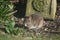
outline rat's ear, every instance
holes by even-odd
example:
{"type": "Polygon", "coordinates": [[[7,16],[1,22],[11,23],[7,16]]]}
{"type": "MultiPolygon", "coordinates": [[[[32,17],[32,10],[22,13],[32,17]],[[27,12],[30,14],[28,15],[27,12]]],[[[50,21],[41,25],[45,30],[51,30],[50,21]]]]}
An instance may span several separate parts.
{"type": "Polygon", "coordinates": [[[25,19],[30,20],[31,20],[31,16],[26,16],[25,19]]]}

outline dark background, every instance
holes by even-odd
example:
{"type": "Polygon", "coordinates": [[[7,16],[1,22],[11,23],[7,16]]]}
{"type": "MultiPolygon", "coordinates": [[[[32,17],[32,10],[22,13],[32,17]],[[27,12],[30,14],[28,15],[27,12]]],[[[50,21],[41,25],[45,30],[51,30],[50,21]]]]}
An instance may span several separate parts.
{"type": "MultiPolygon", "coordinates": [[[[26,9],[27,0],[19,0],[19,2],[15,3],[14,2],[15,8],[15,10],[19,10],[14,14],[15,17],[20,18],[25,17],[26,9]]],[[[57,6],[59,6],[60,4],[60,0],[57,0],[57,6]]]]}
{"type": "Polygon", "coordinates": [[[25,17],[26,9],[27,0],[19,0],[19,2],[18,3],[14,3],[15,7],[15,10],[19,10],[13,15],[19,18],[25,17]]]}

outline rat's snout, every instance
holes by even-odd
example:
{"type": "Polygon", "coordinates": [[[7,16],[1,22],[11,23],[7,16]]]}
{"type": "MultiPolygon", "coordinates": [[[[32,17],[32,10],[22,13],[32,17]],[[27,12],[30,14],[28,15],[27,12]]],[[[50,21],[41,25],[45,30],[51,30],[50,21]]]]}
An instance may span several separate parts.
{"type": "Polygon", "coordinates": [[[27,26],[27,24],[24,25],[27,26]]]}

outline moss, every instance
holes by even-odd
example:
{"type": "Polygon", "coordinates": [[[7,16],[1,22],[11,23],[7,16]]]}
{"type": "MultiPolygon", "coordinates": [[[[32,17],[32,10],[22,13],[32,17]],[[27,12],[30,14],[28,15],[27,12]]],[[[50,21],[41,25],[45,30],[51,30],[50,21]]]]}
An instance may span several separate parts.
{"type": "Polygon", "coordinates": [[[27,4],[26,11],[26,16],[32,15],[32,14],[36,13],[40,13],[44,18],[49,19],[55,19],[56,7],[56,0],[51,0],[53,1],[49,0],[41,0],[43,1],[39,0],[27,0],[27,4]]]}

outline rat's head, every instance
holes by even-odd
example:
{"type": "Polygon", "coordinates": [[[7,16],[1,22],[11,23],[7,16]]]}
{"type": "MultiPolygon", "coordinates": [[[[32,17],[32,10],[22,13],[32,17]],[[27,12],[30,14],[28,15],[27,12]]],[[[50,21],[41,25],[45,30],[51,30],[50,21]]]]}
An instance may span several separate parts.
{"type": "Polygon", "coordinates": [[[33,24],[32,23],[32,19],[30,15],[29,17],[27,17],[25,18],[25,22],[24,23],[27,28],[30,29],[34,28],[33,24]]]}

